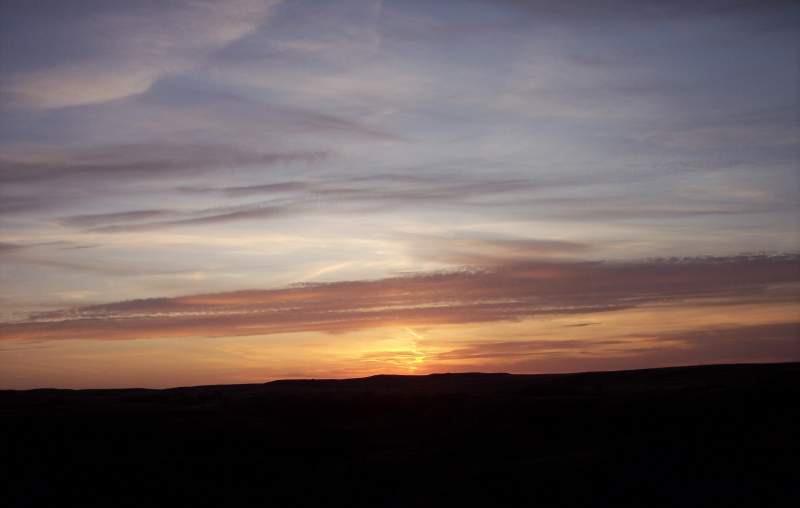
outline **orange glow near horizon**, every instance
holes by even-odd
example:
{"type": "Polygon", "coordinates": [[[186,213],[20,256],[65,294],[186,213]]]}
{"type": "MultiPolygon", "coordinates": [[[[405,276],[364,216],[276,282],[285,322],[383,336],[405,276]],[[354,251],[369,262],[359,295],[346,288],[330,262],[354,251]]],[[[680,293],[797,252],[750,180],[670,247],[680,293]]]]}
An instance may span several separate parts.
{"type": "Polygon", "coordinates": [[[57,386],[70,388],[109,387],[164,387],[203,384],[254,383],[283,378],[343,378],[385,374],[424,374],[442,372],[477,371],[524,373],[542,373],[651,367],[701,363],[733,363],[753,361],[779,361],[797,347],[799,305],[795,303],[740,303],[696,300],[612,311],[484,323],[378,327],[346,332],[301,332],[232,337],[202,337],[156,338],[145,340],[61,340],[29,343],[17,340],[4,341],[4,356],[9,361],[0,378],[4,388],[57,386]],[[46,373],[47,383],[36,382],[46,373]]]}

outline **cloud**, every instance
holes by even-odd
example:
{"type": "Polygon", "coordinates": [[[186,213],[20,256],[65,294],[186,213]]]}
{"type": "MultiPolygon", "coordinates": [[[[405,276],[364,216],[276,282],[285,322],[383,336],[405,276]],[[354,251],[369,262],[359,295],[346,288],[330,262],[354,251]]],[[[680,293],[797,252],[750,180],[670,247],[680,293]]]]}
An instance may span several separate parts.
{"type": "Polygon", "coordinates": [[[796,153],[796,142],[800,129],[800,125],[797,121],[796,104],[792,101],[780,105],[746,111],[724,112],[715,112],[709,115],[700,115],[696,111],[692,114],[671,120],[666,118],[653,123],[634,136],[639,140],[645,142],[656,143],[678,149],[693,150],[714,146],[726,148],[731,155],[737,156],[742,149],[741,145],[746,143],[758,149],[756,157],[761,161],[778,161],[793,160],[796,153]]]}
{"type": "Polygon", "coordinates": [[[412,246],[412,253],[422,259],[464,266],[502,266],[510,263],[534,259],[557,258],[563,259],[567,257],[588,253],[592,249],[590,245],[574,241],[558,240],[491,237],[457,235],[443,236],[409,235],[409,242],[412,246]]]}
{"type": "Polygon", "coordinates": [[[34,149],[20,150],[7,149],[5,153],[0,155],[0,181],[6,183],[69,182],[90,184],[100,181],[118,182],[122,180],[139,181],[150,179],[162,181],[166,178],[198,174],[223,168],[299,163],[314,163],[331,155],[326,151],[281,152],[262,153],[224,144],[177,144],[173,143],[149,144],[110,145],[93,148],[65,149],[43,148],[38,151],[34,149]]]}
{"type": "Polygon", "coordinates": [[[17,252],[23,249],[25,246],[17,244],[5,242],[0,242],[0,255],[17,252]]]}
{"type": "Polygon", "coordinates": [[[60,220],[61,224],[69,226],[90,227],[111,223],[130,222],[157,218],[172,213],[167,210],[138,210],[134,211],[119,212],[100,214],[86,214],[67,217],[60,220]]]}
{"type": "Polygon", "coordinates": [[[587,262],[543,262],[515,263],[488,269],[414,275],[376,280],[304,285],[282,289],[256,290],[127,301],[38,314],[28,320],[0,325],[0,339],[139,339],[155,337],[227,336],[314,331],[337,332],[393,325],[411,326],[502,321],[537,316],[591,313],[630,308],[646,304],[702,297],[714,297],[734,303],[758,297],[767,301],[793,299],[792,295],[765,292],[772,286],[800,283],[800,259],[797,255],[697,258],[621,263],[587,262]]]}
{"type": "MultiPolygon", "coordinates": [[[[257,204],[243,207],[205,210],[197,212],[195,217],[127,224],[117,224],[124,221],[116,220],[114,216],[121,215],[128,217],[146,213],[146,211],[135,211],[119,214],[107,214],[104,218],[97,217],[97,224],[102,220],[111,220],[114,224],[90,228],[90,231],[96,233],[116,233],[146,231],[185,226],[196,226],[258,219],[273,218],[287,215],[293,212],[292,206],[280,205],[257,204]]],[[[157,215],[188,215],[177,212],[165,211],[157,215]]]]}
{"type": "Polygon", "coordinates": [[[44,257],[36,251],[41,247],[55,247],[61,250],[77,250],[95,247],[98,245],[77,243],[68,241],[45,241],[47,242],[19,243],[0,242],[0,256],[4,262],[9,264],[13,262],[31,265],[39,267],[62,269],[74,272],[94,273],[106,276],[127,276],[157,273],[175,273],[158,270],[152,271],[133,267],[113,261],[108,261],[99,263],[80,260],[53,259],[49,257],[44,257]]]}
{"type": "MultiPolygon", "coordinates": [[[[6,27],[11,45],[6,52],[32,53],[35,57],[49,49],[63,58],[51,63],[46,57],[23,66],[7,69],[0,85],[4,93],[13,97],[16,104],[45,109],[99,103],[139,94],[147,90],[162,76],[185,71],[199,64],[213,52],[251,33],[265,21],[271,8],[279,2],[272,0],[234,0],[227,2],[181,0],[167,3],[157,2],[90,2],[65,10],[60,2],[4,2],[4,14],[24,24],[6,27]]],[[[19,60],[12,55],[12,64],[19,60]]]]}
{"type": "Polygon", "coordinates": [[[684,347],[679,350],[658,352],[657,358],[664,360],[691,361],[690,358],[696,358],[702,361],[717,361],[719,357],[731,361],[759,358],[770,359],[800,359],[800,322],[734,327],[722,327],[692,330],[660,336],[655,339],[659,339],[682,342],[684,347]]]}
{"type": "Polygon", "coordinates": [[[662,367],[666,366],[723,363],[792,361],[800,360],[800,322],[789,322],[734,326],[719,326],[708,328],[691,328],[678,332],[651,335],[645,330],[635,336],[568,340],[527,340],[511,342],[477,342],[434,355],[429,360],[446,361],[450,367],[460,362],[480,362],[482,370],[517,372],[559,372],[662,367]]]}
{"type": "Polygon", "coordinates": [[[22,243],[4,242],[0,242],[0,255],[7,254],[17,253],[22,251],[39,247],[55,247],[62,250],[87,248],[94,245],[82,244],[64,240],[54,240],[52,241],[45,241],[22,243]]]}
{"type": "MultiPolygon", "coordinates": [[[[80,220],[62,219],[62,224],[80,227],[94,226],[93,232],[115,233],[268,218],[272,219],[300,214],[330,213],[347,214],[394,212],[401,208],[418,208],[424,205],[429,211],[457,207],[465,211],[476,211],[482,214],[505,214],[521,219],[551,219],[586,222],[613,221],[666,221],[677,218],[728,216],[792,210],[797,206],[767,194],[717,195],[713,192],[686,194],[666,200],[661,196],[626,196],[600,189],[592,196],[582,197],[552,195],[555,188],[585,187],[571,178],[540,179],[463,177],[455,183],[452,176],[441,174],[422,176],[385,174],[368,177],[314,178],[222,187],[196,185],[162,189],[161,192],[174,192],[186,195],[228,198],[234,200],[260,196],[271,198],[267,201],[214,208],[200,208],[169,212],[152,217],[164,220],[140,221],[148,218],[148,210],[131,210],[98,215],[92,225],[80,220]],[[113,221],[117,213],[124,220],[113,221]]],[[[534,240],[472,237],[419,238],[416,249],[421,256],[431,260],[470,265],[483,265],[535,256],[574,255],[587,252],[589,247],[579,242],[562,240],[534,240]]],[[[312,154],[287,154],[264,160],[314,160],[322,155],[312,154]]],[[[174,161],[168,170],[180,174],[193,168],[174,161]]]]}
{"type": "Polygon", "coordinates": [[[222,139],[233,140],[237,143],[255,147],[282,142],[293,146],[302,137],[317,134],[325,136],[314,141],[334,146],[344,139],[385,143],[406,142],[407,138],[375,125],[362,114],[339,108],[332,110],[330,102],[310,105],[307,101],[289,103],[281,98],[250,93],[222,84],[218,85],[190,76],[176,76],[162,79],[145,93],[127,100],[89,106],[76,111],[69,110],[53,113],[52,117],[63,122],[67,129],[85,132],[93,136],[101,136],[107,131],[140,135],[144,131],[153,136],[162,136],[174,139],[181,136],[211,142],[222,139]],[[90,117],[97,122],[86,126],[86,117],[90,117]]]}
{"type": "Polygon", "coordinates": [[[791,0],[769,0],[765,1],[743,0],[683,0],[668,2],[656,0],[582,0],[565,3],[557,0],[502,0],[505,4],[514,6],[528,15],[551,21],[586,21],[597,22],[620,21],[637,21],[649,23],[684,20],[694,18],[710,18],[729,15],[753,16],[754,14],[765,13],[795,5],[791,0]]]}
{"type": "Polygon", "coordinates": [[[504,342],[498,341],[473,343],[468,346],[437,354],[432,358],[439,360],[464,360],[487,359],[515,359],[541,355],[552,355],[567,352],[575,354],[587,349],[598,349],[607,346],[619,346],[628,344],[627,340],[619,340],[566,339],[568,340],[529,340],[504,342]]]}
{"type": "Polygon", "coordinates": [[[259,195],[294,193],[302,193],[314,198],[341,201],[384,203],[396,204],[404,202],[413,203],[425,201],[435,202],[479,197],[540,188],[564,183],[546,183],[520,179],[505,179],[461,178],[459,182],[453,182],[452,175],[432,175],[428,176],[383,174],[377,174],[366,177],[344,177],[332,180],[285,181],[276,183],[226,187],[192,187],[178,189],[185,192],[223,195],[230,197],[245,197],[259,195]]]}
{"type": "Polygon", "coordinates": [[[637,202],[631,198],[623,203],[605,202],[589,199],[568,199],[560,200],[556,199],[549,202],[550,205],[557,205],[560,201],[561,207],[554,207],[537,215],[565,220],[594,221],[607,221],[618,220],[623,221],[676,219],[707,216],[733,216],[790,210],[794,209],[797,205],[771,202],[767,203],[750,203],[746,200],[742,203],[719,204],[713,203],[688,203],[678,204],[637,202]],[[572,207],[564,206],[572,201],[576,204],[572,207]]]}
{"type": "MultiPolygon", "coordinates": [[[[453,184],[448,178],[426,177],[399,178],[388,175],[365,178],[349,178],[327,181],[290,181],[242,186],[219,187],[183,186],[171,189],[175,192],[192,195],[214,195],[236,199],[262,195],[274,198],[268,201],[223,207],[188,210],[135,210],[65,217],[59,221],[64,225],[86,228],[93,232],[116,233],[210,224],[257,219],[274,218],[321,211],[327,213],[334,209],[339,213],[358,213],[369,211],[395,210],[400,206],[413,206],[422,203],[437,205],[458,203],[468,205],[471,200],[489,198],[518,191],[526,185],[521,180],[475,180],[453,184]],[[142,221],[156,218],[164,220],[142,221]]],[[[185,171],[199,171],[202,165],[192,166],[193,157],[184,166],[179,159],[162,163],[166,170],[161,172],[160,179],[164,180],[172,172],[178,175],[185,171]]],[[[322,154],[310,154],[273,155],[261,160],[277,161],[304,159],[316,160],[322,154]]],[[[82,174],[87,170],[83,165],[74,170],[82,174]]],[[[251,160],[242,156],[239,161],[244,164],[251,160]]],[[[562,251],[568,248],[566,243],[561,246],[562,251]]],[[[549,246],[551,251],[555,251],[555,244],[549,246]]],[[[539,249],[549,248],[540,243],[539,249]]],[[[163,167],[154,162],[152,167],[163,167]]],[[[201,164],[211,164],[207,159],[201,164]]],[[[202,154],[196,154],[199,160],[202,154]]]]}
{"type": "Polygon", "coordinates": [[[217,188],[209,187],[183,187],[176,190],[192,194],[217,194],[233,198],[254,196],[268,194],[278,194],[300,192],[313,188],[313,184],[307,182],[293,181],[243,186],[234,186],[217,188]]]}
{"type": "Polygon", "coordinates": [[[200,206],[194,210],[174,211],[149,208],[119,209],[121,203],[137,200],[144,196],[169,193],[178,182],[185,184],[224,171],[226,175],[262,171],[269,166],[278,168],[298,164],[314,164],[331,156],[330,152],[313,150],[295,151],[257,152],[230,145],[219,144],[144,143],[140,144],[112,145],[88,148],[20,147],[7,146],[0,150],[0,212],[10,219],[13,215],[27,216],[65,209],[80,210],[86,203],[94,203],[93,210],[107,208],[103,213],[81,213],[56,219],[64,226],[84,228],[99,227],[111,224],[130,224],[143,221],[192,219],[208,211],[200,206]]]}

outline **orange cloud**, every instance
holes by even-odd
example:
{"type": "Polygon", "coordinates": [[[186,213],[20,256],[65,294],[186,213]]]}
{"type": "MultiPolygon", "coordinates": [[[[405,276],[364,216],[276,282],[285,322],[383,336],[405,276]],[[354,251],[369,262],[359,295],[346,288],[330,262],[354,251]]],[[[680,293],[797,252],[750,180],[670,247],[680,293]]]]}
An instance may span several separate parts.
{"type": "Polygon", "coordinates": [[[796,255],[777,256],[745,256],[718,258],[698,258],[622,263],[586,262],[534,262],[501,266],[488,270],[467,270],[445,273],[423,274],[369,281],[352,281],[304,285],[281,289],[245,291],[126,301],[36,314],[23,321],[0,324],[0,339],[136,339],[161,337],[238,336],[310,331],[339,332],[389,326],[415,326],[502,321],[539,316],[592,313],[637,307],[644,304],[671,301],[684,298],[712,297],[733,303],[749,301],[796,301],[795,291],[767,291],[777,285],[793,287],[800,279],[800,264],[796,255]]]}

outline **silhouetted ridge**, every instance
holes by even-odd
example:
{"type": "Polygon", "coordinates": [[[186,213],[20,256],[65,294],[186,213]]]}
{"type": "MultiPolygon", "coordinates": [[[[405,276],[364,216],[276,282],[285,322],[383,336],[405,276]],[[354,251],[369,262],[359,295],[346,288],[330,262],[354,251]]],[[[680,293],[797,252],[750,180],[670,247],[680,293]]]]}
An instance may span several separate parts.
{"type": "Polygon", "coordinates": [[[284,380],[261,384],[203,386],[153,390],[37,390],[0,392],[0,449],[8,493],[4,506],[330,506],[797,506],[800,495],[796,458],[800,452],[796,421],[800,421],[800,363],[751,365],[723,365],[593,373],[530,375],[469,373],[410,376],[384,375],[342,380],[284,380]]]}

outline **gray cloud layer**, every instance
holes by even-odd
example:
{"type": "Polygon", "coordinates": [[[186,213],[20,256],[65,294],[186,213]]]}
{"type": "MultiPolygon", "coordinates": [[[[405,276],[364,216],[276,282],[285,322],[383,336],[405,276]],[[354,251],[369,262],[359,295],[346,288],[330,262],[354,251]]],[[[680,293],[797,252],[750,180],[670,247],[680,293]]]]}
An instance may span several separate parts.
{"type": "Polygon", "coordinates": [[[223,169],[253,166],[261,167],[281,164],[317,162],[329,156],[327,152],[314,152],[258,153],[228,145],[197,145],[147,144],[112,146],[55,152],[46,150],[41,154],[25,154],[31,161],[5,158],[0,160],[0,182],[7,184],[45,182],[49,184],[73,183],[90,185],[99,179],[117,184],[127,180],[160,180],[223,169]]]}

